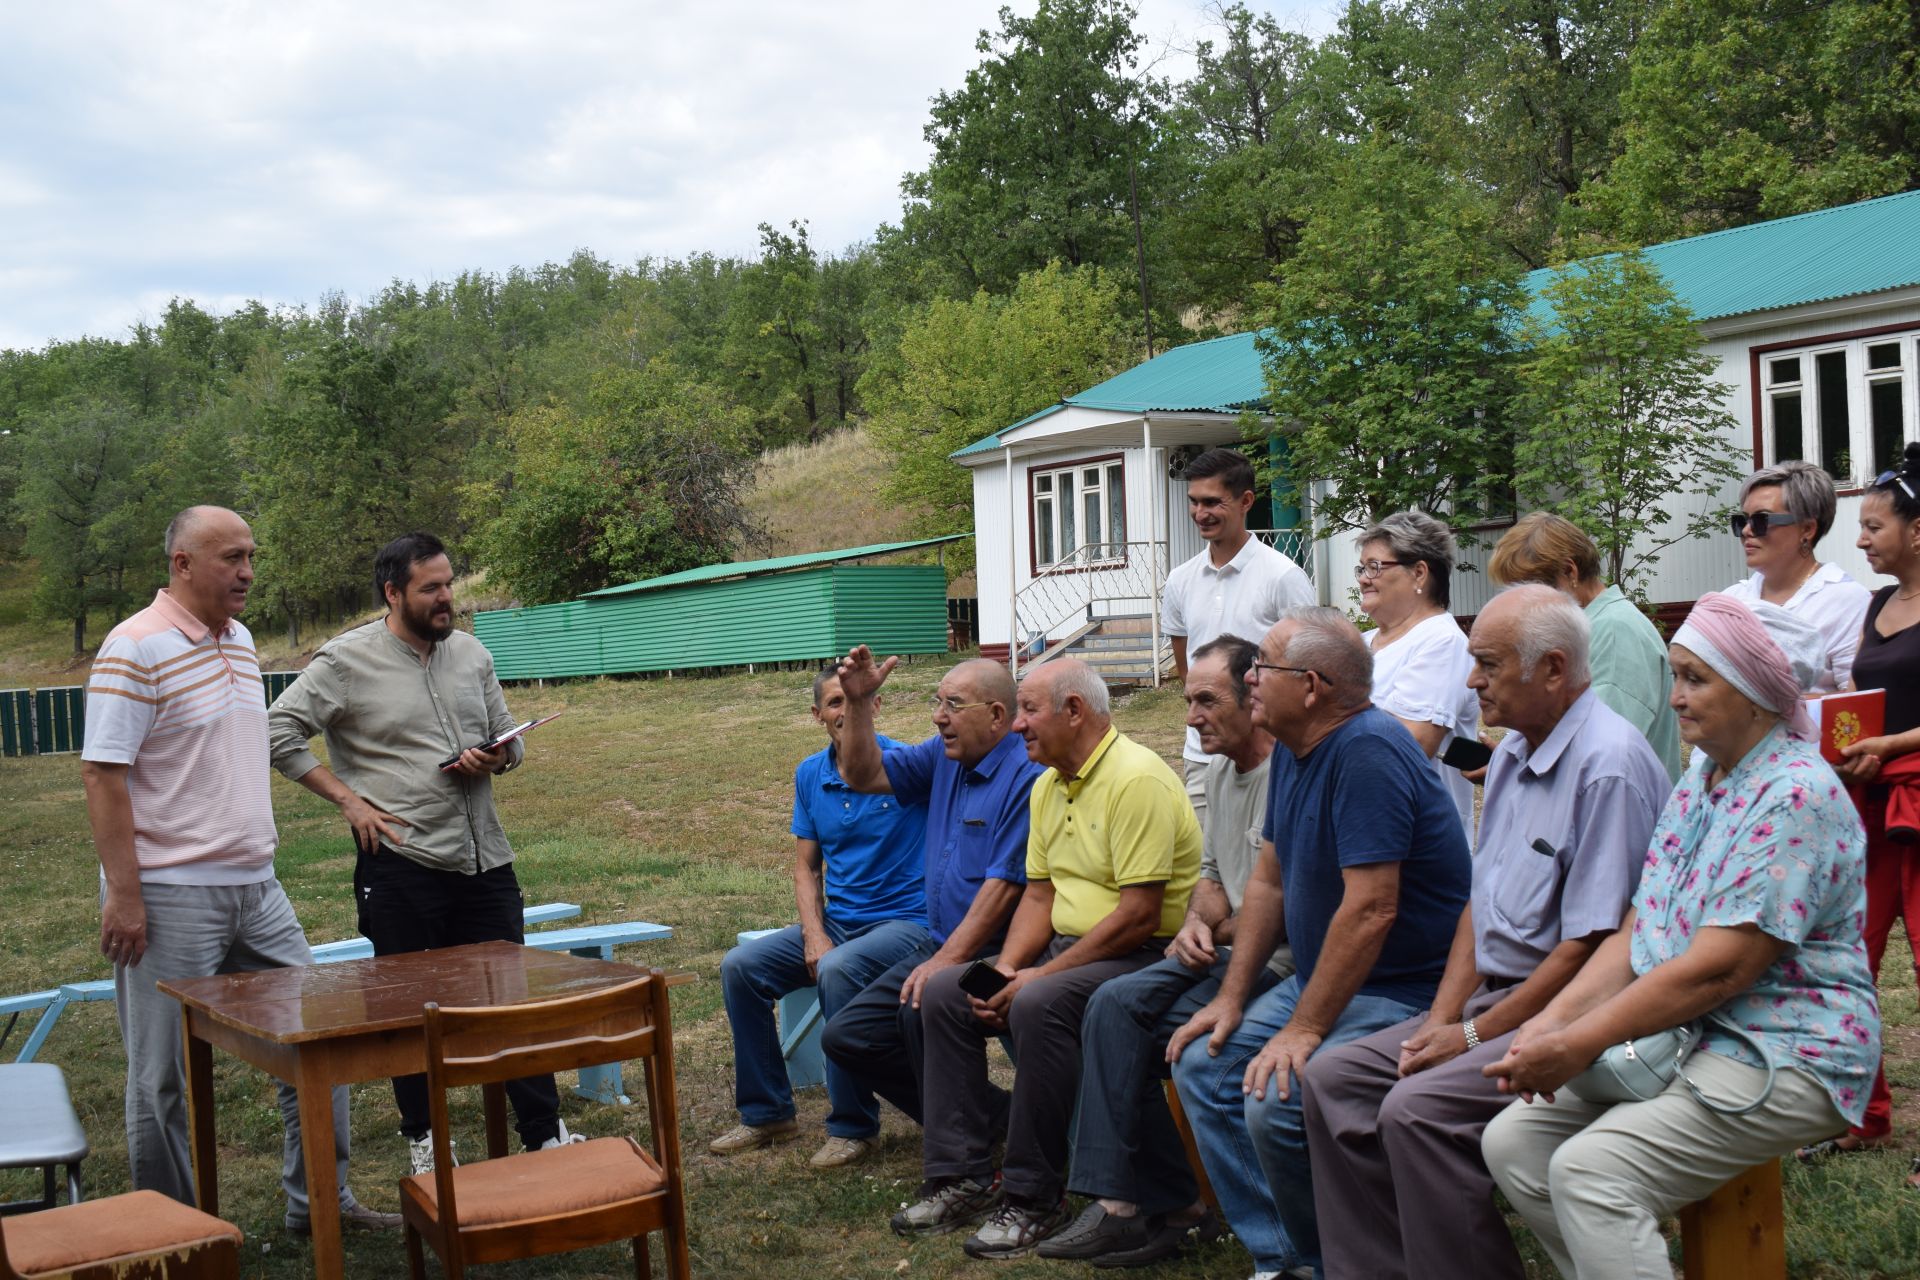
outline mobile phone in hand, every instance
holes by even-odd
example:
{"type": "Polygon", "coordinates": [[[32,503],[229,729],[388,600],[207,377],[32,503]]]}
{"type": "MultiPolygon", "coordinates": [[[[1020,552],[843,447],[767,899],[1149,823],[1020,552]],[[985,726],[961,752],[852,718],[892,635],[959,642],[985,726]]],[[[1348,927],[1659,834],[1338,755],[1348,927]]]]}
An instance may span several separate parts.
{"type": "Polygon", "coordinates": [[[1490,762],[1494,749],[1475,739],[1455,737],[1440,754],[1441,763],[1464,772],[1469,772],[1486,767],[1490,762]]]}
{"type": "Polygon", "coordinates": [[[999,993],[1011,980],[986,960],[976,960],[970,964],[960,977],[958,984],[962,991],[983,1001],[988,1000],[999,993]]]}

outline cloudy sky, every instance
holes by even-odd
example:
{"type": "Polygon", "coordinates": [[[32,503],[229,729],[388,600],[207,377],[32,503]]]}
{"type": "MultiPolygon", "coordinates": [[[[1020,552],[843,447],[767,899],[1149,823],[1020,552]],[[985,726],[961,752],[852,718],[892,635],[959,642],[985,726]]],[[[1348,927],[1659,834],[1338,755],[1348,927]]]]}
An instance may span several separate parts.
{"type": "MultiPolygon", "coordinates": [[[[647,3],[313,0],[298,5],[216,0],[0,6],[0,349],[88,335],[118,336],[180,295],[222,312],[249,298],[300,305],[336,289],[358,300],[395,278],[428,279],[563,259],[582,246],[616,262],[702,250],[751,254],[758,222],[808,218],[816,245],[839,248],[898,215],[898,178],[924,165],[926,103],[978,61],[974,34],[996,24],[997,0],[647,3]]],[[[1166,75],[1181,75],[1191,43],[1211,26],[1206,0],[1143,0],[1139,23],[1166,75]]],[[[1287,25],[1316,35],[1331,28],[1336,0],[1255,0],[1287,25]]]]}

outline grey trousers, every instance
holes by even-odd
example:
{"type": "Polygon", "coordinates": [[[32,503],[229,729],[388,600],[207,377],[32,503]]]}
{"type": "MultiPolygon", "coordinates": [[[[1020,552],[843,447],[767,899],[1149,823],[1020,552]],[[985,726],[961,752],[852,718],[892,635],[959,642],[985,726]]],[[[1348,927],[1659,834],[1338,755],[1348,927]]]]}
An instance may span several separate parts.
{"type": "Polygon", "coordinates": [[[1200,820],[1203,831],[1207,803],[1204,781],[1208,766],[1207,762],[1186,760],[1183,764],[1183,779],[1187,796],[1196,816],[1200,820]]]}
{"type": "MultiPolygon", "coordinates": [[[[1647,1101],[1609,1106],[1584,1102],[1562,1089],[1554,1101],[1510,1106],[1488,1126],[1482,1139],[1485,1156],[1496,1182],[1569,1280],[1673,1280],[1668,1250],[1658,1230],[1659,1220],[1704,1197],[1750,1167],[1842,1130],[1847,1123],[1822,1085],[1808,1073],[1789,1067],[1779,1069],[1768,1102],[1745,1116],[1725,1116],[1702,1106],[1678,1076],[1661,1095],[1647,1101]]],[[[1755,1097],[1765,1080],[1763,1071],[1711,1052],[1697,1051],[1687,1058],[1684,1071],[1716,1102],[1739,1103],[1755,1097]]]]}
{"type": "MultiPolygon", "coordinates": [[[[1502,1216],[1492,1201],[1493,1182],[1480,1155],[1481,1134],[1488,1122],[1515,1100],[1480,1073],[1483,1066],[1504,1056],[1513,1033],[1486,1041],[1450,1061],[1402,1079],[1398,1073],[1399,1044],[1426,1023],[1422,1015],[1313,1057],[1304,1075],[1303,1099],[1324,1280],[1429,1280],[1522,1280],[1525,1272],[1502,1216]]],[[[1468,1019],[1484,1013],[1507,993],[1480,988],[1464,1007],[1468,1019]]]]}
{"type": "MultiPolygon", "coordinates": [[[[189,1205],[195,1200],[187,1114],[181,1005],[155,988],[162,981],[312,963],[312,952],[279,881],[273,879],[237,886],[142,885],[149,945],[137,967],[115,966],[116,1006],[127,1059],[125,1118],[133,1188],[155,1190],[189,1205]]],[[[297,1092],[283,1081],[277,1091],[284,1129],[282,1181],[290,1222],[306,1222],[308,1209],[297,1092]]],[[[349,1153],[348,1090],[343,1086],[332,1091],[339,1201],[343,1210],[355,1203],[345,1185],[349,1153]]]]}
{"type": "MultiPolygon", "coordinates": [[[[1007,1123],[1002,1187],[1010,1194],[1050,1202],[1061,1196],[1067,1170],[1070,1122],[1081,1073],[1080,1025],[1088,999],[1103,982],[1145,967],[1160,957],[1167,943],[1161,939],[1120,958],[1099,961],[1033,981],[1015,996],[1007,1025],[1018,1062],[1007,1123]]],[[[989,1178],[999,1094],[989,1081],[986,1045],[1000,1033],[977,1018],[957,982],[966,967],[956,966],[938,972],[925,986],[921,1014],[925,1050],[923,1166],[926,1178],[989,1178]]],[[[1056,956],[1079,939],[1057,934],[1035,964],[1056,956]]]]}

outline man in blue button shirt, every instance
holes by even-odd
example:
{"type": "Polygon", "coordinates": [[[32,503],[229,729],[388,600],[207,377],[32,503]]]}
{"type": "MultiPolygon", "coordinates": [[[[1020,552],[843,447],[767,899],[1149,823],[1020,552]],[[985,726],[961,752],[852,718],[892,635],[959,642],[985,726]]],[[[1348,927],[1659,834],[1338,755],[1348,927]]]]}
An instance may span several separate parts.
{"type": "Polygon", "coordinates": [[[943,969],[997,952],[1025,884],[1030,794],[1044,767],[1028,759],[1024,741],[1012,733],[1016,689],[1007,669],[979,658],[959,664],[942,679],[931,703],[937,735],[911,747],[885,743],[874,734],[871,701],[898,660],[877,664],[867,646],[858,646],[841,665],[840,678],[850,703],[838,750],[841,775],[852,788],[927,805],[925,848],[926,941],[828,1020],[822,1039],[826,1056],[919,1123],[922,1119],[922,1041],[918,1004],[928,978],[943,969]]]}
{"type": "MultiPolygon", "coordinates": [[[[794,887],[801,922],[729,951],[721,966],[723,996],[734,1040],[735,1094],[741,1122],[709,1145],[713,1153],[727,1155],[787,1140],[798,1133],[793,1096],[772,1011],[773,1002],[799,988],[816,984],[823,1017],[828,1018],[906,955],[920,955],[927,938],[922,866],[926,816],[925,804],[853,791],[840,775],[837,752],[847,720],[847,699],[831,667],[814,678],[812,716],[828,730],[829,747],[806,758],[796,769],[792,832],[795,837],[794,887]]],[[[879,1102],[838,1065],[829,1063],[825,1072],[829,1101],[828,1140],[809,1162],[820,1169],[850,1164],[864,1158],[879,1130],[879,1102]]],[[[866,701],[869,735],[874,694],[866,701]]]]}

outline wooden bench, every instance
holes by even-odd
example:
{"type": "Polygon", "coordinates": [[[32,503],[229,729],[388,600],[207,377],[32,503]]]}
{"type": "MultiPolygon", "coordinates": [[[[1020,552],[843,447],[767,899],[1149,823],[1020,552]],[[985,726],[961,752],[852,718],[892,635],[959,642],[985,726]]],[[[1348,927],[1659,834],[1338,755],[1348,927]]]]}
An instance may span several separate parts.
{"type": "MultiPolygon", "coordinates": [[[[816,987],[808,986],[794,991],[778,1000],[777,1022],[781,1032],[782,1055],[786,1061],[790,1087],[798,1089],[824,1084],[824,1060],[821,1044],[822,1017],[816,987]]],[[[741,931],[737,936],[737,944],[742,945],[777,932],[777,929],[741,931]]]]}
{"type": "MultiPolygon", "coordinates": [[[[674,930],[669,926],[637,921],[526,933],[526,946],[610,960],[615,946],[671,938],[674,930]]],[[[41,1015],[16,1061],[31,1062],[67,1005],[114,999],[114,983],[110,978],[62,985],[56,989],[0,999],[0,1015],[42,1009],[41,1015]]],[[[582,1070],[574,1092],[585,1098],[605,1103],[625,1105],[631,1101],[625,1093],[618,1063],[582,1070]]],[[[371,942],[362,936],[313,947],[315,963],[330,963],[369,957],[373,954],[371,942]]],[[[551,903],[528,907],[523,912],[525,926],[577,918],[583,908],[572,903],[551,903]]]]}
{"type": "Polygon", "coordinates": [[[1781,1165],[1778,1159],[1750,1168],[1702,1200],[1687,1206],[1680,1214],[1684,1280],[1782,1280],[1787,1275],[1781,1165]]]}

